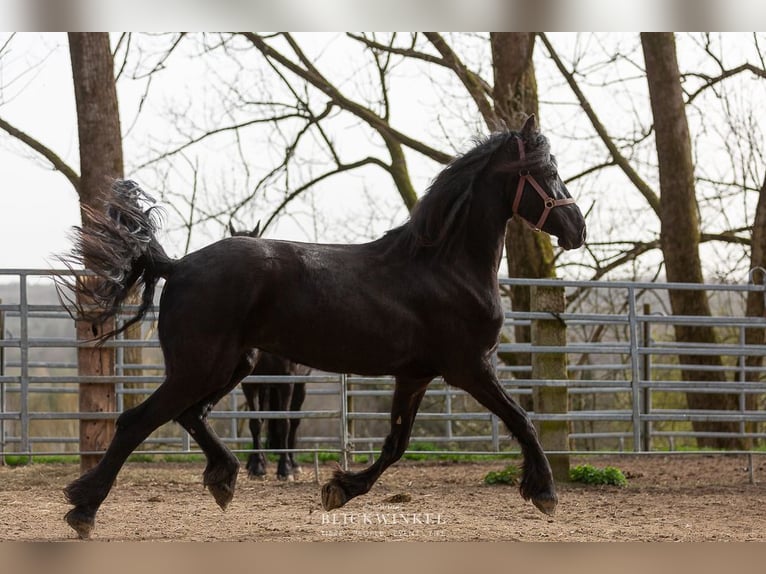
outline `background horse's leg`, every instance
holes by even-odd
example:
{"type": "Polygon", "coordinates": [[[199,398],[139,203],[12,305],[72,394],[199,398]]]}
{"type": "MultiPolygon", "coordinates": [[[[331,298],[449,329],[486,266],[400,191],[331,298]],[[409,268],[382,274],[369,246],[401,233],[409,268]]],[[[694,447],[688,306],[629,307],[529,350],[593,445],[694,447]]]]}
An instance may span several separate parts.
{"type": "MultiPolygon", "coordinates": [[[[284,418],[268,420],[268,444],[270,449],[278,449],[284,451],[278,454],[277,478],[281,480],[293,480],[293,474],[287,453],[283,450],[287,448],[288,420],[284,418]]],[[[271,386],[269,410],[274,411],[287,411],[289,407],[291,384],[276,383],[271,386]]]]}
{"type": "Polygon", "coordinates": [[[342,506],[351,499],[361,494],[367,493],[386,468],[399,459],[406,450],[415,416],[428,385],[431,379],[407,379],[397,378],[393,399],[391,414],[391,430],[386,438],[379,458],[369,467],[359,472],[348,472],[337,470],[332,479],[322,487],[322,503],[325,510],[331,510],[342,506]]]}
{"type": "MultiPolygon", "coordinates": [[[[289,409],[292,412],[299,412],[301,409],[306,396],[306,383],[293,383],[289,409]]],[[[293,450],[296,446],[297,431],[301,422],[301,418],[291,418],[289,421],[289,427],[287,443],[287,448],[293,450]]],[[[295,475],[301,472],[301,468],[295,459],[295,455],[292,451],[289,455],[289,462],[295,475]]]]}
{"type": "MultiPolygon", "coordinates": [[[[246,466],[249,477],[261,477],[265,475],[265,458],[262,452],[254,452],[249,455],[246,466]]],[[[256,397],[260,395],[260,391],[261,383],[250,383],[241,385],[250,411],[256,411],[260,409],[256,405],[256,397]]],[[[261,419],[257,418],[249,418],[249,427],[253,441],[253,449],[257,450],[261,448],[261,440],[260,435],[262,423],[261,419]]],[[[263,409],[263,403],[261,402],[261,409],[263,409]]]]}
{"type": "Polygon", "coordinates": [[[74,507],[65,515],[65,519],[81,538],[88,538],[95,524],[95,516],[101,504],[107,496],[121,467],[130,454],[158,427],[174,418],[182,410],[189,405],[182,401],[184,395],[179,395],[178,390],[167,380],[141,404],[124,412],[117,420],[115,434],[104,456],[96,466],[68,485],[64,491],[66,498],[74,507]]]}
{"type": "Polygon", "coordinates": [[[473,371],[445,376],[447,382],[468,392],[478,401],[502,420],[520,445],[524,462],[523,475],[519,491],[526,500],[530,499],[537,508],[547,514],[554,514],[557,503],[557,498],[551,468],[540,444],[536,431],[527,414],[501,387],[491,364],[483,360],[481,365],[473,371]]]}

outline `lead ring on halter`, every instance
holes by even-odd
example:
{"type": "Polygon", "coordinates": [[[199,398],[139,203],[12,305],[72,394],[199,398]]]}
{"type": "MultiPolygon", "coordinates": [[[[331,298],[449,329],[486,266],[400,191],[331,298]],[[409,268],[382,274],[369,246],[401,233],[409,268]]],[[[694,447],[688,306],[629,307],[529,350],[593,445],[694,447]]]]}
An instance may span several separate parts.
{"type": "MultiPolygon", "coordinates": [[[[532,187],[541,197],[544,203],[544,209],[537,223],[533,225],[526,220],[522,218],[534,231],[541,231],[542,228],[551,210],[556,207],[576,203],[573,198],[556,199],[545,192],[542,187],[530,173],[528,169],[521,169],[519,172],[519,179],[512,208],[513,214],[517,214],[523,193],[526,188],[526,183],[529,183],[532,187]]],[[[519,160],[524,162],[525,158],[524,144],[522,138],[516,138],[519,152],[519,160]]]]}

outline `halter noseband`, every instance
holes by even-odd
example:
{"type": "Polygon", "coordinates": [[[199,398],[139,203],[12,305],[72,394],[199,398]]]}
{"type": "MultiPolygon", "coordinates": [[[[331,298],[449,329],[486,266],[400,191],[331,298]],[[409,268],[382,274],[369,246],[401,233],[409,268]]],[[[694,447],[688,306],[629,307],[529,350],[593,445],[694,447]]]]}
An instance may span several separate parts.
{"type": "MultiPolygon", "coordinates": [[[[535,231],[540,231],[546,220],[551,210],[556,207],[575,203],[575,199],[571,198],[557,199],[548,195],[528,170],[521,170],[512,208],[512,213],[517,215],[520,202],[527,183],[538,193],[543,200],[544,204],[544,209],[537,223],[533,225],[524,219],[525,222],[535,231]]],[[[525,156],[524,144],[521,138],[516,138],[520,161],[525,161],[525,156]]]]}

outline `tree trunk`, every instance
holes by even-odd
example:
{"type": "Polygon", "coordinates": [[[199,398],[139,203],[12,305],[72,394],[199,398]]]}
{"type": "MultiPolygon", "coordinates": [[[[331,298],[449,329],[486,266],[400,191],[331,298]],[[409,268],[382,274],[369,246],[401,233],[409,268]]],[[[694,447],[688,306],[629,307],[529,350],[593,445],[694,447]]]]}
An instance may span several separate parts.
{"type": "MultiPolygon", "coordinates": [[[[111,179],[122,177],[123,169],[121,134],[112,56],[108,33],[69,33],[69,45],[77,112],[81,174],[78,192],[81,206],[99,207],[102,202],[102,194],[111,187],[111,179]]],[[[79,386],[80,412],[116,412],[114,384],[110,383],[84,383],[79,386]]],[[[85,346],[78,350],[78,371],[81,376],[110,376],[114,374],[114,349],[85,346]]],[[[80,450],[95,452],[104,451],[114,433],[114,421],[104,419],[80,420],[80,450]]],[[[85,471],[97,464],[101,454],[86,454],[81,457],[81,470],[85,471]]],[[[78,324],[77,334],[80,339],[92,337],[96,326],[88,324],[78,324]]],[[[83,217],[83,224],[87,226],[87,218],[83,217]]],[[[112,328],[107,324],[101,328],[112,328]]]]}
{"type": "MultiPolygon", "coordinates": [[[[495,113],[499,121],[511,129],[519,129],[528,115],[539,115],[536,78],[532,59],[535,40],[534,33],[490,33],[490,39],[493,61],[494,81],[493,96],[495,113]]],[[[554,278],[553,250],[550,239],[546,234],[532,232],[519,218],[513,218],[506,227],[506,256],[509,276],[517,278],[554,278]]],[[[530,310],[530,288],[525,286],[514,286],[511,290],[512,310],[522,312],[530,310]]],[[[517,343],[527,343],[532,339],[530,326],[515,326],[514,336],[517,343]]],[[[502,359],[515,366],[531,364],[531,356],[527,354],[509,354],[502,359]]],[[[532,408],[532,397],[523,396],[522,406],[528,410],[532,408]]],[[[529,373],[517,373],[516,378],[529,378],[529,373]]]]}
{"type": "MultiPolygon", "coordinates": [[[[645,60],[651,107],[653,112],[660,181],[661,244],[668,282],[702,283],[703,279],[699,251],[700,236],[690,138],[681,87],[673,33],[642,33],[641,39],[645,60]]],[[[670,290],[671,309],[675,315],[712,315],[705,291],[686,291],[670,290]]],[[[679,355],[681,364],[693,366],[682,369],[682,378],[686,381],[720,381],[720,373],[694,369],[694,365],[722,365],[721,356],[679,355]]],[[[720,394],[687,393],[687,401],[690,409],[709,410],[733,410],[739,408],[736,394],[720,394]]],[[[677,342],[715,344],[717,340],[713,327],[675,325],[675,335],[677,342]]],[[[694,430],[702,432],[736,432],[740,428],[737,423],[694,422],[694,430]]],[[[741,441],[734,439],[699,438],[698,445],[716,448],[738,448],[742,446],[741,441]]]]}
{"type": "MultiPolygon", "coordinates": [[[[753,281],[762,284],[766,284],[766,175],[760,191],[753,223],[751,255],[751,268],[753,272],[753,281]],[[758,267],[761,271],[755,271],[758,267]]],[[[765,297],[762,292],[749,292],[746,301],[746,315],[750,317],[759,317],[766,318],[766,306],[765,297]]],[[[763,328],[747,328],[745,332],[745,344],[750,345],[764,345],[766,341],[766,334],[763,328]]],[[[745,361],[746,367],[763,367],[764,358],[762,355],[751,355],[746,357],[745,361]]],[[[746,398],[746,410],[759,410],[759,395],[749,393],[746,398]]],[[[746,372],[745,379],[749,382],[759,382],[762,378],[758,372],[746,372]]],[[[748,425],[749,430],[755,431],[755,423],[748,425]]]]}

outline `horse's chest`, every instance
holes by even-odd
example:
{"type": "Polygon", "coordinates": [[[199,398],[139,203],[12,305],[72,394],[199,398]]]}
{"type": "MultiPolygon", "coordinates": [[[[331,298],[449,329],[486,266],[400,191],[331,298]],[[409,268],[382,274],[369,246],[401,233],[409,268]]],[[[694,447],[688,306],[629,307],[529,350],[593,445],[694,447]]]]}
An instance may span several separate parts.
{"type": "Polygon", "coordinates": [[[450,307],[457,323],[470,331],[478,331],[491,334],[493,338],[503,325],[504,315],[500,298],[496,293],[489,290],[462,289],[459,297],[454,298],[450,307]]]}

